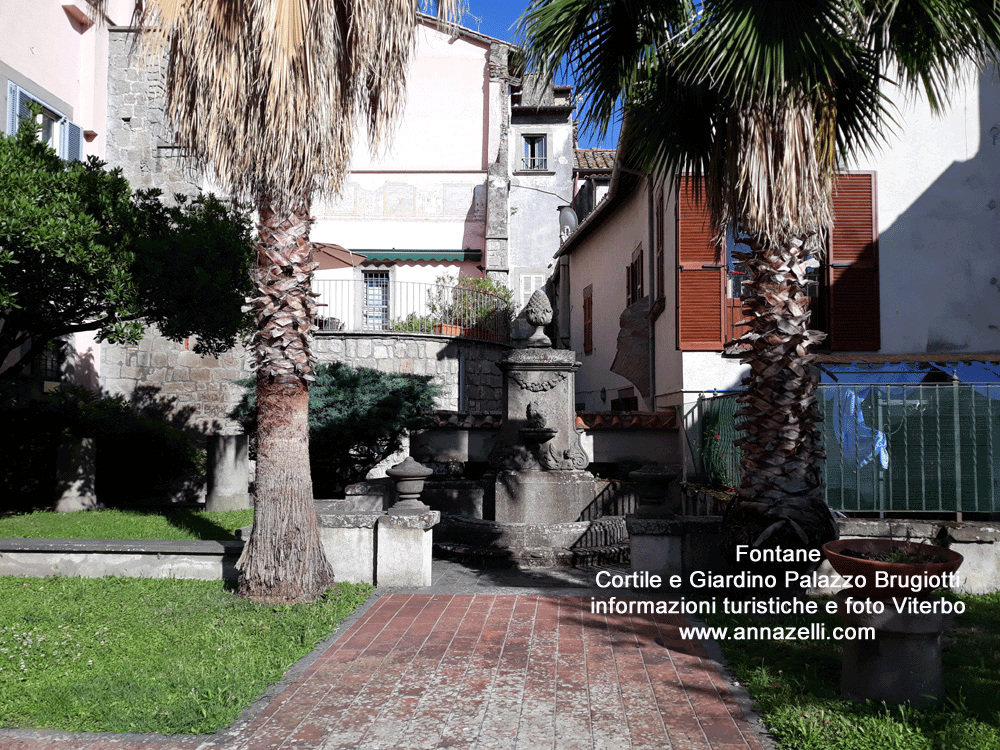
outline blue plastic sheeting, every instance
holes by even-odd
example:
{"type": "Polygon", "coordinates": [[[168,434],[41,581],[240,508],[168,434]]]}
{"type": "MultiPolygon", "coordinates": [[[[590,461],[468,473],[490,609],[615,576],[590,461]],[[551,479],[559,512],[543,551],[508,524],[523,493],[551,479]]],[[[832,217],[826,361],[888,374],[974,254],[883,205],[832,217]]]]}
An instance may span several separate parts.
{"type": "Polygon", "coordinates": [[[881,469],[888,469],[889,461],[887,438],[885,434],[866,425],[860,407],[862,401],[870,392],[869,388],[861,392],[865,394],[859,397],[859,392],[848,388],[829,389],[829,393],[823,393],[829,399],[839,395],[838,402],[833,411],[833,431],[841,445],[845,464],[862,467],[873,461],[877,455],[881,469]]]}
{"type": "Polygon", "coordinates": [[[826,401],[836,400],[832,422],[834,434],[841,445],[845,464],[863,467],[877,459],[882,469],[889,468],[888,441],[884,433],[865,424],[861,406],[875,388],[881,396],[887,396],[891,386],[892,393],[905,398],[913,392],[905,385],[921,383],[936,369],[964,383],[971,383],[976,392],[988,398],[1000,400],[1000,365],[976,362],[918,364],[902,362],[877,365],[824,365],[827,371],[821,371],[821,383],[841,386],[833,388],[820,388],[826,401]]]}

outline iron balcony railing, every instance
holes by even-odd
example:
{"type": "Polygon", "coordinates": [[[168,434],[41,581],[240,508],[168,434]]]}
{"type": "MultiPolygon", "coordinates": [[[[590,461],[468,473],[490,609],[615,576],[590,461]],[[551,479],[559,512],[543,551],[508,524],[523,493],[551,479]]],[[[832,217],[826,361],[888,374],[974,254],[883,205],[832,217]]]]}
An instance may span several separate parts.
{"type": "MultiPolygon", "coordinates": [[[[847,512],[891,514],[902,513],[1000,513],[1000,384],[954,383],[936,384],[822,384],[817,392],[824,419],[820,424],[827,456],[824,467],[826,499],[832,509],[847,512]]],[[[739,479],[739,453],[733,442],[739,430],[735,393],[706,394],[695,403],[686,404],[687,424],[700,430],[688,429],[687,445],[697,471],[719,486],[737,486],[739,479]]]]}
{"type": "Polygon", "coordinates": [[[495,294],[454,285],[391,281],[386,273],[366,274],[363,279],[335,280],[314,280],[313,287],[318,305],[317,322],[320,330],[354,332],[375,331],[420,333],[472,338],[508,343],[510,334],[510,311],[505,301],[495,294]]]}

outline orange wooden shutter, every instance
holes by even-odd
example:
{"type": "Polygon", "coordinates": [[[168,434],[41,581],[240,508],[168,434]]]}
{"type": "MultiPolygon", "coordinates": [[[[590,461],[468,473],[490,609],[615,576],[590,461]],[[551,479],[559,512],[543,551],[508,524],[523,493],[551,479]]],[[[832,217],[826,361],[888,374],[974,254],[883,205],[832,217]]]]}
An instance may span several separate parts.
{"type": "Polygon", "coordinates": [[[842,351],[874,351],[880,348],[877,216],[874,173],[854,173],[838,175],[834,201],[834,221],[831,228],[827,266],[829,349],[842,351]]]}
{"type": "Polygon", "coordinates": [[[704,201],[697,202],[690,188],[690,178],[681,178],[676,206],[677,244],[677,310],[678,348],[682,350],[722,350],[725,342],[724,325],[725,266],[720,263],[710,224],[708,209],[704,201]]]}

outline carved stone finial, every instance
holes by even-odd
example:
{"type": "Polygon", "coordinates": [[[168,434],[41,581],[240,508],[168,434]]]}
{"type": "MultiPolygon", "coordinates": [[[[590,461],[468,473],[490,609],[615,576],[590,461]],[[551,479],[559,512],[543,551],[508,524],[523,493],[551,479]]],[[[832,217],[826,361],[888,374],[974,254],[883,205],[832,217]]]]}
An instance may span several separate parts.
{"type": "Polygon", "coordinates": [[[553,319],[553,311],[551,305],[547,296],[542,289],[538,289],[531,296],[525,308],[525,315],[527,322],[536,327],[547,325],[553,319]]]}
{"type": "Polygon", "coordinates": [[[525,346],[534,348],[551,347],[551,341],[543,332],[542,328],[553,320],[553,311],[548,298],[543,290],[539,289],[533,293],[524,309],[525,320],[536,329],[525,342],[525,346]]]}

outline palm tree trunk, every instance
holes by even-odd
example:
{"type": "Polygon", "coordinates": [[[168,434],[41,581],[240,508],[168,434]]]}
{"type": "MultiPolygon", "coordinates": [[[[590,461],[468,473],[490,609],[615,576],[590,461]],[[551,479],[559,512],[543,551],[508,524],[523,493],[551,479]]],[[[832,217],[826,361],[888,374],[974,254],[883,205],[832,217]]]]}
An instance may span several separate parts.
{"type": "Polygon", "coordinates": [[[808,329],[811,315],[806,284],[807,237],[783,237],[772,243],[757,235],[740,239],[751,247],[751,253],[735,255],[748,275],[743,285],[743,306],[750,316],[750,328],[740,341],[750,346],[742,359],[751,366],[740,399],[741,437],[735,442],[740,451],[741,485],[724,518],[724,547],[733,560],[737,543],[764,547],[815,548],[839,535],[823,496],[822,460],[824,456],[818,423],[822,418],[816,399],[817,382],[811,366],[814,358],[810,348],[824,338],[824,333],[808,329]]]}
{"type": "Polygon", "coordinates": [[[277,210],[264,198],[259,206],[258,268],[256,282],[258,296],[252,302],[257,328],[253,342],[257,381],[258,435],[254,529],[238,563],[240,594],[257,601],[293,602],[314,600],[335,583],[333,573],[320,542],[310,471],[308,444],[308,382],[312,379],[313,361],[310,344],[315,307],[310,288],[315,266],[309,241],[309,202],[306,198],[286,210],[277,210]]]}

